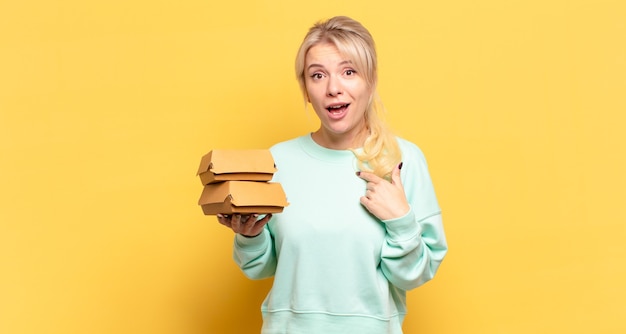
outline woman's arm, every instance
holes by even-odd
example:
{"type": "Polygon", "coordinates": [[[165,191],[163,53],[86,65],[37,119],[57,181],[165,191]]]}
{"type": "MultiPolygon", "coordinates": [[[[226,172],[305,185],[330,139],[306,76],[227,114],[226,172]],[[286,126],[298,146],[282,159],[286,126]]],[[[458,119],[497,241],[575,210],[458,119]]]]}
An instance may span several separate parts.
{"type": "Polygon", "coordinates": [[[266,225],[258,236],[252,237],[246,237],[240,234],[236,234],[234,242],[233,252],[233,256],[236,263],[241,269],[245,275],[251,279],[262,279],[270,277],[274,275],[276,268],[276,252],[275,254],[273,239],[266,225]]]}
{"type": "Polygon", "coordinates": [[[360,177],[367,181],[366,192],[365,196],[361,197],[361,203],[385,224],[386,232],[385,242],[382,248],[381,261],[381,268],[384,274],[391,283],[404,290],[409,290],[421,285],[433,278],[448,249],[442,223],[441,212],[437,201],[424,156],[418,147],[408,142],[402,142],[403,154],[403,162],[392,172],[391,183],[370,173],[360,173],[360,177]]]}
{"type": "Polygon", "coordinates": [[[418,221],[415,217],[413,208],[405,216],[392,220],[385,221],[387,233],[382,250],[381,268],[383,273],[392,284],[403,290],[411,290],[425,283],[433,278],[439,266],[447,252],[447,245],[443,231],[441,213],[436,214],[418,221]]]}

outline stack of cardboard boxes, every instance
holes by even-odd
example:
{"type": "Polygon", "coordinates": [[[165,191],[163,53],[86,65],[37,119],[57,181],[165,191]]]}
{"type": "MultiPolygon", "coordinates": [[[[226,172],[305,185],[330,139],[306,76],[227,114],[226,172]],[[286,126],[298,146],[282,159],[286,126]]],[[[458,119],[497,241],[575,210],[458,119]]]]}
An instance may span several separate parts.
{"type": "Polygon", "coordinates": [[[245,214],[257,213],[262,214],[282,212],[288,204],[285,193],[279,182],[269,182],[272,178],[276,168],[273,158],[269,150],[213,150],[207,154],[203,156],[197,173],[204,187],[198,203],[202,208],[205,215],[228,214],[238,213],[245,214]]]}

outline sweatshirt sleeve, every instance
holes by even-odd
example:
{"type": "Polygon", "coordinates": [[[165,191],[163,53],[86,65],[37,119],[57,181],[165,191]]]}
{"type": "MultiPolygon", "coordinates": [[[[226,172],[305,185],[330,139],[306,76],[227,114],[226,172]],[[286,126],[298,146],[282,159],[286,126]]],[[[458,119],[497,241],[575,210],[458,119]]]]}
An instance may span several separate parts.
{"type": "Polygon", "coordinates": [[[236,263],[247,277],[251,279],[262,279],[270,277],[274,275],[276,268],[276,254],[274,250],[272,237],[266,225],[262,233],[256,237],[250,238],[237,234],[235,236],[233,251],[233,256],[236,263]]]}
{"type": "Polygon", "coordinates": [[[407,214],[401,217],[384,221],[387,232],[382,250],[381,266],[383,273],[392,284],[403,290],[411,290],[425,283],[433,278],[447,252],[448,247],[443,228],[441,211],[437,201],[424,156],[417,146],[411,145],[407,148],[405,143],[403,154],[402,182],[411,208],[407,214]]]}
{"type": "Polygon", "coordinates": [[[437,214],[419,221],[416,220],[413,208],[405,216],[392,220],[385,221],[387,229],[387,236],[382,251],[382,260],[381,265],[383,273],[392,284],[403,290],[411,290],[425,283],[433,278],[447,251],[447,244],[441,228],[442,223],[441,214],[437,214]]]}

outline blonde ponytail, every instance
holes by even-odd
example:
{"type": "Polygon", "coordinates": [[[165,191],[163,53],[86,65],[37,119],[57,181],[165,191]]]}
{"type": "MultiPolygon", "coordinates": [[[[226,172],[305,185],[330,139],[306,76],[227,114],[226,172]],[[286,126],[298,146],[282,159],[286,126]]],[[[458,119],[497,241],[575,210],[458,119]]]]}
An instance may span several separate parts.
{"type": "Polygon", "coordinates": [[[369,131],[369,135],[366,139],[361,150],[352,150],[359,162],[359,169],[371,172],[380,177],[390,180],[391,174],[393,170],[402,160],[401,152],[395,135],[388,127],[381,117],[384,112],[384,108],[377,93],[374,93],[372,101],[366,113],[366,123],[369,131]]]}

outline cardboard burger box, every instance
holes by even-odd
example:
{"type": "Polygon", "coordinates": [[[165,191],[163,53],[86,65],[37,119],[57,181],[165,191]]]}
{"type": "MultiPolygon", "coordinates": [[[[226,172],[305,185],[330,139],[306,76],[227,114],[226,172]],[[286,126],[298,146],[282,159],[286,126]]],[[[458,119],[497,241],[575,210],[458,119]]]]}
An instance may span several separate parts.
{"type": "Polygon", "coordinates": [[[283,188],[279,183],[271,182],[241,181],[226,181],[224,182],[212,183],[205,186],[198,202],[202,209],[205,215],[215,215],[219,213],[225,214],[240,213],[256,213],[260,214],[275,213],[280,213],[288,203],[283,188]]]}
{"type": "Polygon", "coordinates": [[[266,149],[253,149],[251,150],[214,150],[203,156],[197,173],[203,185],[225,181],[270,181],[276,171],[276,167],[270,151],[266,149]]]}

